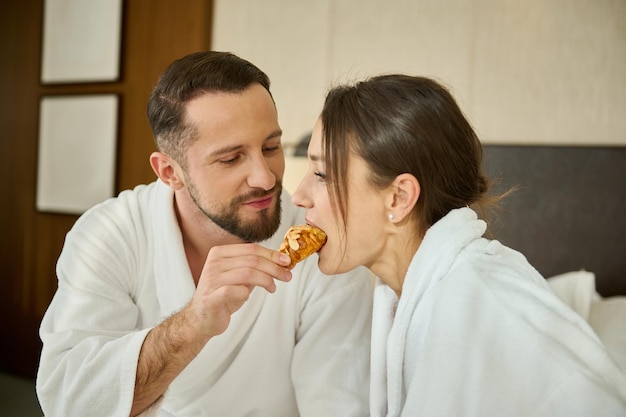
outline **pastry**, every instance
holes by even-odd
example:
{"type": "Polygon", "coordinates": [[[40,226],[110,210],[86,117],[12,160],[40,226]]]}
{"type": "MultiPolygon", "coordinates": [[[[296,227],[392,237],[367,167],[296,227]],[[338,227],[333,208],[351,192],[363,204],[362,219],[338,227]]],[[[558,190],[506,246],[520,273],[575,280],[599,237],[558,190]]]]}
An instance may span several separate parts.
{"type": "Polygon", "coordinates": [[[326,241],[327,237],[326,233],[322,230],[316,227],[308,225],[301,225],[297,226],[293,226],[288,230],[278,251],[288,254],[291,258],[291,262],[288,268],[291,269],[298,263],[319,250],[323,246],[326,241]]]}

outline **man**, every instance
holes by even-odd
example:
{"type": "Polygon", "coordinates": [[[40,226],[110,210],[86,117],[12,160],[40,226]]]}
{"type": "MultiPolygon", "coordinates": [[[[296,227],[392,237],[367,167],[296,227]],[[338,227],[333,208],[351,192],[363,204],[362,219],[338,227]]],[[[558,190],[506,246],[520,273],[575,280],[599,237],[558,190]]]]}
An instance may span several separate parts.
{"type": "Polygon", "coordinates": [[[51,416],[316,416],[359,416],[368,414],[369,338],[372,283],[364,269],[348,276],[329,277],[318,272],[315,255],[288,271],[289,260],[276,251],[289,226],[304,223],[303,213],[294,207],[281,184],[284,168],[281,134],[267,76],[254,65],[230,53],[200,52],[178,59],[166,69],[148,102],[148,115],[158,149],[149,160],[159,180],[123,193],[87,211],[69,232],[57,265],[58,289],[40,327],[43,347],[36,389],[45,414],[51,416]]]}

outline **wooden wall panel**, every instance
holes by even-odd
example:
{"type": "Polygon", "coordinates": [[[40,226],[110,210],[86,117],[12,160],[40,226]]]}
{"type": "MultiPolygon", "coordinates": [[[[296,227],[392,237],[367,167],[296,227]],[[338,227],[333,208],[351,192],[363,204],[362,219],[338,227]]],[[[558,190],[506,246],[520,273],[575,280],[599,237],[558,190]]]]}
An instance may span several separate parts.
{"type": "Polygon", "coordinates": [[[41,345],[37,334],[39,323],[56,289],[55,264],[67,232],[78,216],[36,212],[35,207],[39,101],[42,95],[115,93],[120,95],[117,179],[117,192],[155,179],[147,160],[154,146],[145,111],[147,99],[160,73],[172,60],[190,52],[210,48],[213,2],[209,0],[186,0],[184,4],[175,0],[129,0],[124,2],[120,79],[110,83],[40,85],[40,71],[43,0],[3,0],[0,6],[0,145],[2,183],[0,205],[0,280],[3,289],[0,293],[0,325],[4,334],[0,350],[0,371],[34,377],[41,345]]]}
{"type": "Polygon", "coordinates": [[[134,0],[126,2],[123,53],[125,57],[122,70],[125,93],[121,106],[121,119],[132,122],[122,124],[120,133],[121,137],[120,150],[120,169],[118,173],[118,184],[120,189],[130,188],[140,182],[152,182],[155,177],[148,162],[149,155],[155,148],[146,115],[146,104],[150,93],[157,81],[159,75],[171,61],[188,53],[210,48],[210,42],[212,11],[212,2],[205,0],[187,0],[183,3],[172,0],[134,0]]]}
{"type": "Polygon", "coordinates": [[[26,275],[28,266],[37,264],[42,256],[35,248],[31,248],[34,216],[35,177],[39,88],[39,64],[41,29],[41,5],[39,1],[22,2],[14,0],[1,2],[0,11],[0,99],[0,154],[2,158],[0,165],[0,175],[2,179],[0,214],[0,274],[2,286],[0,293],[0,323],[3,333],[3,341],[0,345],[0,369],[23,373],[33,372],[38,351],[37,329],[39,318],[34,311],[25,306],[23,301],[30,296],[23,289],[31,287],[37,277],[26,275]],[[29,259],[25,258],[30,254],[35,255],[29,259]]]}

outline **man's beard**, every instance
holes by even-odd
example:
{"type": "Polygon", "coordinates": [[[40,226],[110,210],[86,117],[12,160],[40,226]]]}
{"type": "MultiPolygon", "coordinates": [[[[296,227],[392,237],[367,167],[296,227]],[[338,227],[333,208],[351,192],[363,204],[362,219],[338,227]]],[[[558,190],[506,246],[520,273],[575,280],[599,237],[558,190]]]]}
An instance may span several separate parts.
{"type": "Polygon", "coordinates": [[[268,239],[273,236],[280,224],[281,218],[281,200],[282,182],[277,181],[275,186],[269,191],[258,189],[247,194],[236,198],[225,204],[218,206],[211,212],[201,204],[200,194],[194,183],[188,183],[188,188],[189,194],[192,200],[203,214],[214,223],[229,233],[247,242],[259,242],[268,239]],[[242,220],[239,215],[239,210],[242,203],[255,199],[262,198],[273,193],[277,196],[273,207],[258,211],[258,219],[249,221],[242,220]]]}

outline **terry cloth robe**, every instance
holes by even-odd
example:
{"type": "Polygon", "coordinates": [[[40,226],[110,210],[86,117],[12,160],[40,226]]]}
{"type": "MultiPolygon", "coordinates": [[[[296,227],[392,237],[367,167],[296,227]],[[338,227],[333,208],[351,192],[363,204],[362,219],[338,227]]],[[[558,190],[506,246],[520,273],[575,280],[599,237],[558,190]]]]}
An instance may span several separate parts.
{"type": "MultiPolygon", "coordinates": [[[[37,381],[37,394],[46,417],[128,416],[131,408],[138,356],[146,334],[165,318],[180,310],[191,298],[196,288],[186,260],[180,232],[173,208],[173,192],[159,181],[120,194],[118,198],[107,200],[84,214],[68,234],[57,265],[58,289],[43,319],[40,331],[43,347],[37,381]]],[[[291,283],[276,282],[276,292],[271,294],[257,287],[242,308],[234,314],[226,332],[210,340],[201,352],[172,383],[166,393],[144,416],[311,416],[363,416],[368,410],[370,340],[373,278],[365,268],[346,276],[324,276],[317,270],[317,259],[316,254],[295,267],[291,283]]],[[[282,195],[283,209],[281,225],[274,237],[263,244],[277,250],[288,227],[304,221],[302,211],[293,206],[286,192],[282,195]]]]}
{"type": "Polygon", "coordinates": [[[371,412],[372,417],[389,416],[483,417],[488,416],[553,417],[626,416],[626,379],[586,322],[553,294],[544,279],[521,254],[495,241],[484,239],[485,225],[469,207],[452,211],[428,230],[408,269],[399,300],[391,289],[379,281],[375,291],[372,337],[371,412]]]}

